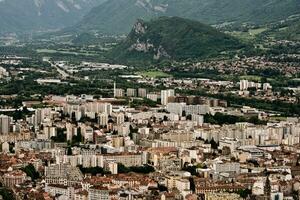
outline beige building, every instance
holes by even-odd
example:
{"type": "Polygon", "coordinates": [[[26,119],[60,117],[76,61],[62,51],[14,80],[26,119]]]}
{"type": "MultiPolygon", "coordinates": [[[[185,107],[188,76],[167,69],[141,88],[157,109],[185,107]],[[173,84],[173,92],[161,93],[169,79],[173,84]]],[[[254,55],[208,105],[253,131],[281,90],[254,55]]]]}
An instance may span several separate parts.
{"type": "Polygon", "coordinates": [[[89,189],[89,193],[88,198],[90,200],[109,200],[109,190],[107,188],[97,187],[93,187],[89,189]]]}
{"type": "Polygon", "coordinates": [[[122,153],[120,154],[107,154],[103,155],[103,159],[104,163],[108,161],[113,161],[117,163],[121,163],[126,166],[128,167],[133,166],[140,166],[145,163],[142,162],[142,154],[126,153],[122,153]]]}
{"type": "Polygon", "coordinates": [[[108,114],[106,113],[101,113],[100,115],[99,113],[98,121],[100,126],[106,126],[108,123],[108,114]]]}
{"type": "Polygon", "coordinates": [[[81,189],[81,187],[70,187],[62,185],[54,184],[47,184],[45,188],[45,191],[52,195],[52,196],[61,195],[60,198],[60,199],[64,199],[73,200],[75,199],[75,193],[79,192],[81,189]]]}
{"type": "Polygon", "coordinates": [[[111,174],[118,174],[118,164],[116,162],[112,161],[107,161],[105,165],[105,168],[106,170],[111,172],[111,174]]]}
{"type": "Polygon", "coordinates": [[[7,173],[3,175],[3,182],[4,186],[8,187],[10,188],[15,186],[16,185],[23,183],[26,179],[26,173],[20,170],[15,170],[17,171],[12,171],[7,173]]]}
{"type": "Polygon", "coordinates": [[[125,90],[116,88],[115,90],[114,88],[114,97],[124,97],[124,91],[125,90]]]}
{"type": "Polygon", "coordinates": [[[135,97],[136,95],[136,89],[130,88],[128,88],[126,93],[128,97],[135,97]]]}
{"type": "Polygon", "coordinates": [[[147,90],[144,88],[138,88],[138,95],[139,97],[143,97],[143,98],[147,97],[147,90]]]}
{"type": "Polygon", "coordinates": [[[88,200],[88,192],[85,190],[81,191],[80,191],[74,194],[74,200],[88,200]]]}
{"type": "Polygon", "coordinates": [[[205,193],[205,200],[241,200],[244,198],[241,198],[238,194],[234,193],[229,193],[223,192],[225,193],[221,192],[220,193],[216,192],[216,193],[211,192],[207,192],[209,193],[205,193]]]}

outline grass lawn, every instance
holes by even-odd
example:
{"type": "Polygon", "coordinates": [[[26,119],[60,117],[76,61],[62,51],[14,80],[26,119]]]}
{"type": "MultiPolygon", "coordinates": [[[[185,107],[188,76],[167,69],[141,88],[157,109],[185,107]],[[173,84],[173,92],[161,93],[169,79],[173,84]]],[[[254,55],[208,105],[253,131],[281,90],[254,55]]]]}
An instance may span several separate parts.
{"type": "Polygon", "coordinates": [[[254,36],[263,32],[267,30],[267,28],[259,28],[257,29],[251,29],[248,31],[250,35],[254,35],[254,36]]]}
{"type": "Polygon", "coordinates": [[[258,28],[256,29],[249,29],[248,32],[237,31],[229,32],[229,34],[233,35],[231,36],[237,37],[242,40],[245,41],[247,41],[255,39],[255,35],[256,36],[267,30],[267,28],[258,28]]]}
{"type": "Polygon", "coordinates": [[[285,121],[288,119],[286,117],[278,116],[272,116],[271,115],[270,120],[279,121],[285,121]]]}
{"type": "Polygon", "coordinates": [[[72,55],[78,55],[89,56],[93,56],[97,55],[97,54],[85,52],[75,52],[67,51],[63,51],[48,49],[37,49],[37,53],[55,54],[57,53],[61,54],[72,55]]]}
{"type": "Polygon", "coordinates": [[[261,80],[261,76],[250,75],[246,75],[244,76],[240,76],[240,80],[246,79],[245,80],[260,82],[259,81],[261,80]]]}
{"type": "Polygon", "coordinates": [[[142,71],[144,72],[139,72],[138,74],[146,77],[155,78],[160,78],[171,77],[171,75],[161,71],[142,71]]]}

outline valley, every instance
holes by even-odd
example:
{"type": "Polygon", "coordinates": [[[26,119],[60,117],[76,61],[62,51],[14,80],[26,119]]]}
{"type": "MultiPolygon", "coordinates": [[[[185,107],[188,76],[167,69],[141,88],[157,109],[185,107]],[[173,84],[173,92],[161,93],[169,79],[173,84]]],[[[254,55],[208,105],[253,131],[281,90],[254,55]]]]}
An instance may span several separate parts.
{"type": "Polygon", "coordinates": [[[8,200],[21,199],[44,200],[151,200],[245,200],[298,200],[300,196],[300,33],[300,0],[0,0],[0,186],[0,199],[8,200]]]}

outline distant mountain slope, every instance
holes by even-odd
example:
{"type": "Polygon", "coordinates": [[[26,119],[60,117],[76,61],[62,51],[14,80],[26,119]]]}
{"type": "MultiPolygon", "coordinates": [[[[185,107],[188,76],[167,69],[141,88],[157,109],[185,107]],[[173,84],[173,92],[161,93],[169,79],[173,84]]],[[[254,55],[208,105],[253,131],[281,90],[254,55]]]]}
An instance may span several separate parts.
{"type": "Polygon", "coordinates": [[[106,0],[0,0],[0,32],[10,32],[29,31],[45,29],[55,29],[73,25],[77,22],[94,7],[99,5],[106,0]]]}
{"type": "Polygon", "coordinates": [[[300,20],[294,23],[285,30],[282,32],[284,32],[281,37],[286,39],[293,40],[295,40],[300,41],[300,20]],[[286,38],[285,37],[286,35],[286,38]]]}
{"type": "Polygon", "coordinates": [[[230,36],[220,32],[209,26],[196,21],[175,17],[161,17],[157,19],[147,22],[140,20],[136,23],[125,41],[122,42],[110,52],[110,57],[116,61],[126,62],[131,61],[150,61],[166,59],[182,60],[187,59],[200,58],[219,55],[240,49],[244,47],[238,40],[230,36]]]}
{"type": "Polygon", "coordinates": [[[94,8],[84,17],[82,21],[73,28],[69,30],[85,31],[96,30],[102,33],[128,33],[135,22],[138,18],[149,19],[154,16],[158,16],[162,13],[151,10],[144,9],[138,4],[136,0],[110,0],[100,6],[94,8]]]}
{"type": "Polygon", "coordinates": [[[288,21],[282,24],[275,28],[271,29],[268,33],[276,39],[289,40],[300,41],[300,18],[299,18],[296,20],[288,21]]]}
{"type": "Polygon", "coordinates": [[[94,8],[84,17],[82,21],[75,26],[71,30],[83,31],[96,30],[103,33],[127,33],[138,18],[144,19],[148,19],[160,16],[177,16],[197,20],[209,24],[216,24],[228,22],[235,22],[239,23],[246,22],[259,24],[284,19],[293,14],[300,13],[300,0],[110,0],[99,6],[94,8]]]}

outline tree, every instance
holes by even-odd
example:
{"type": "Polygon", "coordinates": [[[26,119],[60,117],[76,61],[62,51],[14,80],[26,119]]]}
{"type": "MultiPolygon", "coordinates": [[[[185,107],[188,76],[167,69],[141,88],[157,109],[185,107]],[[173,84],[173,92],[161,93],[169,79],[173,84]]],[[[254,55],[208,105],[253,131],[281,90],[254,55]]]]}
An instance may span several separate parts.
{"type": "Polygon", "coordinates": [[[169,190],[168,189],[166,186],[159,184],[158,183],[158,188],[160,192],[164,192],[169,190]]]}
{"type": "Polygon", "coordinates": [[[164,116],[163,119],[163,121],[168,121],[169,120],[167,116],[164,116]]]}
{"type": "Polygon", "coordinates": [[[84,140],[83,139],[81,132],[81,129],[82,128],[78,127],[77,135],[74,135],[72,138],[72,143],[70,144],[75,145],[80,143],[84,140]]]}
{"type": "Polygon", "coordinates": [[[147,174],[152,172],[156,172],[155,171],[154,167],[151,166],[146,164],[147,165],[139,166],[133,166],[129,168],[130,170],[131,171],[137,173],[147,174]]]}
{"type": "Polygon", "coordinates": [[[267,83],[268,82],[266,77],[261,77],[261,78],[260,82],[263,83],[267,83]]]}
{"type": "Polygon", "coordinates": [[[185,166],[187,167],[183,167],[182,170],[185,171],[192,173],[190,174],[193,175],[197,175],[198,174],[196,170],[198,168],[195,166],[185,166]]]}
{"type": "Polygon", "coordinates": [[[126,167],[126,166],[121,163],[118,163],[118,173],[126,173],[130,172],[130,169],[126,167]]]}
{"type": "Polygon", "coordinates": [[[190,114],[186,116],[187,121],[188,120],[192,120],[192,115],[190,114]]]}
{"type": "Polygon", "coordinates": [[[133,132],[130,131],[128,135],[132,141],[133,138],[133,132]]]}
{"type": "Polygon", "coordinates": [[[10,143],[9,144],[9,152],[11,153],[15,153],[14,147],[15,145],[16,144],[12,142],[10,143]]]}
{"type": "Polygon", "coordinates": [[[76,122],[76,116],[75,112],[72,112],[71,116],[71,120],[74,122],[76,122]]]}
{"type": "Polygon", "coordinates": [[[190,189],[194,192],[195,192],[196,186],[195,185],[194,178],[192,177],[189,178],[190,185],[190,189]]]}
{"type": "Polygon", "coordinates": [[[118,172],[121,173],[127,173],[132,172],[144,174],[147,174],[155,171],[154,167],[151,166],[147,164],[142,166],[135,166],[127,167],[122,164],[123,163],[118,163],[118,172]]]}
{"type": "Polygon", "coordinates": [[[241,195],[239,196],[242,197],[244,199],[245,199],[250,195],[252,194],[252,191],[248,189],[241,189],[237,191],[237,194],[241,195]]]}
{"type": "Polygon", "coordinates": [[[50,138],[55,142],[67,142],[66,134],[64,134],[64,131],[67,129],[58,128],[57,131],[57,136],[54,136],[50,138]]]}
{"type": "Polygon", "coordinates": [[[97,165],[97,167],[83,168],[81,164],[80,166],[78,166],[80,170],[83,174],[93,174],[91,175],[96,176],[98,174],[102,174],[102,175],[106,174],[110,174],[110,172],[109,171],[105,171],[102,167],[98,167],[97,165]]]}
{"type": "Polygon", "coordinates": [[[28,165],[20,170],[24,171],[27,175],[27,176],[31,177],[32,181],[34,181],[40,177],[39,173],[36,171],[35,167],[31,164],[28,165]]]}
{"type": "Polygon", "coordinates": [[[0,188],[0,194],[3,198],[5,200],[14,200],[15,199],[13,195],[13,192],[10,190],[6,188],[0,188]]]}
{"type": "Polygon", "coordinates": [[[218,145],[219,147],[218,143],[215,142],[214,138],[212,138],[210,142],[212,148],[214,149],[218,149],[218,145]]]}
{"type": "Polygon", "coordinates": [[[67,151],[67,155],[72,155],[73,153],[72,154],[72,150],[71,146],[68,146],[67,151]]]}

